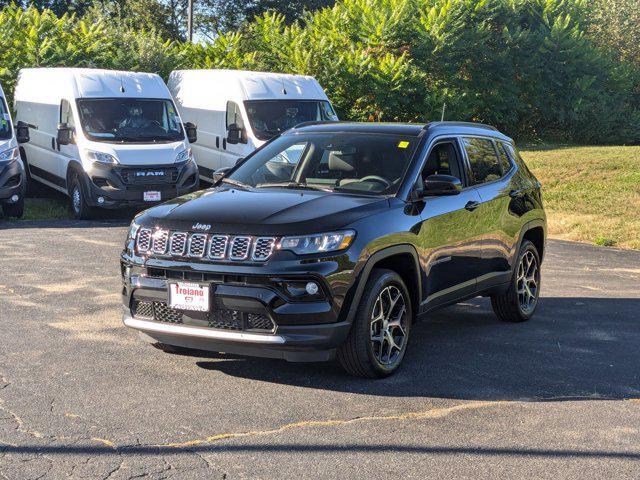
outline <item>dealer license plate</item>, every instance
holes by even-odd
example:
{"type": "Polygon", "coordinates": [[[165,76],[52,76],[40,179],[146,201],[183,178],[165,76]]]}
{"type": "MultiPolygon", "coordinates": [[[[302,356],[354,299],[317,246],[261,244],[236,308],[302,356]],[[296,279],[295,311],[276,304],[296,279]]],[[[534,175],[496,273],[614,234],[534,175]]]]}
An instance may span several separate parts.
{"type": "Polygon", "coordinates": [[[143,200],[149,202],[160,201],[161,199],[161,192],[159,191],[145,191],[143,194],[143,200]]]}
{"type": "Polygon", "coordinates": [[[210,310],[210,287],[207,285],[201,285],[196,283],[186,282],[169,283],[169,306],[174,309],[207,312],[210,310]]]}

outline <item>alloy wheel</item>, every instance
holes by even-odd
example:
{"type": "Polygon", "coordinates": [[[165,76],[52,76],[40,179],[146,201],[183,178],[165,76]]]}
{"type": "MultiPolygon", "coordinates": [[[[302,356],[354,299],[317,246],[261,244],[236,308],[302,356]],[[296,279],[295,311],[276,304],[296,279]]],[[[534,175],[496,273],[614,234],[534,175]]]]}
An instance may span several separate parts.
{"type": "Polygon", "coordinates": [[[538,299],[540,280],[540,274],[538,262],[533,252],[527,251],[522,257],[518,266],[517,283],[517,287],[518,299],[520,307],[524,313],[529,313],[534,310],[538,299]]]}
{"type": "Polygon", "coordinates": [[[390,285],[382,290],[375,302],[371,318],[370,333],[370,340],[372,344],[373,353],[377,361],[386,367],[393,367],[401,358],[407,342],[407,316],[406,301],[403,294],[397,287],[390,285]]]}

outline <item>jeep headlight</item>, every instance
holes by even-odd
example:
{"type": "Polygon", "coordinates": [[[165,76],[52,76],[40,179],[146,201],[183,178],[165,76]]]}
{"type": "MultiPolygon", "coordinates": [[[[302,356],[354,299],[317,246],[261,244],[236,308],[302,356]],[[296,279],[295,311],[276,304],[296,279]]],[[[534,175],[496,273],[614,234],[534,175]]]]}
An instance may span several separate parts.
{"type": "Polygon", "coordinates": [[[140,225],[136,223],[135,218],[131,223],[128,231],[126,239],[125,246],[128,246],[131,242],[135,242],[136,236],[138,231],[140,227],[140,225]]]}
{"type": "Polygon", "coordinates": [[[181,152],[176,156],[175,163],[182,163],[188,161],[193,160],[193,157],[191,148],[187,148],[189,149],[186,149],[181,152]]]}
{"type": "Polygon", "coordinates": [[[20,155],[19,153],[19,149],[16,147],[17,148],[13,148],[0,152],[0,164],[10,163],[11,162],[18,159],[20,155]]]}
{"type": "Polygon", "coordinates": [[[351,230],[345,230],[347,231],[333,232],[301,236],[291,236],[283,237],[280,242],[278,248],[284,250],[290,250],[300,255],[336,251],[345,249],[349,247],[355,237],[355,231],[351,230]]]}

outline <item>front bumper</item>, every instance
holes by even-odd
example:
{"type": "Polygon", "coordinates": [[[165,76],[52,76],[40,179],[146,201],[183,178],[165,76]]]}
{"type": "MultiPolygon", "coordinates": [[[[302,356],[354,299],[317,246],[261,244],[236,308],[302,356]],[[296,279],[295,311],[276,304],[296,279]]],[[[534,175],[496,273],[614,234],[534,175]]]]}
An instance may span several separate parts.
{"type": "Polygon", "coordinates": [[[85,178],[85,189],[88,205],[106,208],[113,208],[143,206],[149,206],[187,194],[196,190],[199,184],[198,168],[194,162],[185,162],[185,164],[153,166],[139,166],[135,167],[116,165],[95,165],[85,178]],[[160,198],[159,202],[144,201],[144,193],[149,191],[160,192],[160,198]],[[153,176],[135,178],[135,172],[165,172],[160,180],[153,176]],[[98,202],[98,198],[102,198],[102,202],[98,202]]]}
{"type": "Polygon", "coordinates": [[[126,326],[141,332],[148,341],[203,350],[282,359],[290,361],[325,361],[333,358],[337,347],[346,340],[351,324],[341,313],[345,298],[332,286],[330,280],[337,267],[336,262],[318,262],[312,266],[302,265],[292,266],[289,262],[266,272],[264,267],[229,265],[209,265],[205,271],[202,264],[187,264],[171,261],[150,260],[143,266],[122,259],[123,287],[123,321],[126,326]],[[188,281],[211,285],[211,313],[177,311],[168,308],[168,284],[175,281],[188,281]],[[300,301],[292,299],[282,286],[294,282],[304,282],[314,280],[321,285],[322,294],[317,298],[300,301]]]}
{"type": "Polygon", "coordinates": [[[24,197],[26,186],[25,175],[22,167],[19,161],[15,160],[3,166],[0,166],[0,203],[9,203],[14,195],[18,195],[20,198],[24,197]]]}

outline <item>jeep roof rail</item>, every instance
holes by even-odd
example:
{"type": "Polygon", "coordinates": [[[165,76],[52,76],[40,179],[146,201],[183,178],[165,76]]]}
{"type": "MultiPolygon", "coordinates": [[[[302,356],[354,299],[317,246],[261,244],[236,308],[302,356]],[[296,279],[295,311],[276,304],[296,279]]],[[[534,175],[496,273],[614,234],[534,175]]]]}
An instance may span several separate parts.
{"type": "Polygon", "coordinates": [[[425,130],[435,127],[442,126],[459,126],[480,128],[485,129],[489,129],[495,131],[499,130],[494,126],[486,124],[470,122],[454,121],[436,121],[427,123],[423,128],[425,130]]]}

